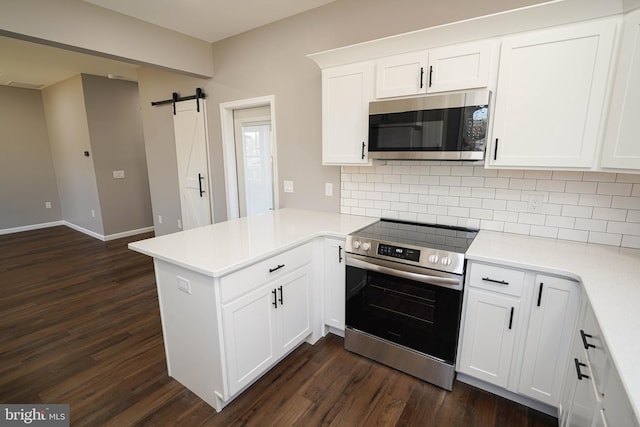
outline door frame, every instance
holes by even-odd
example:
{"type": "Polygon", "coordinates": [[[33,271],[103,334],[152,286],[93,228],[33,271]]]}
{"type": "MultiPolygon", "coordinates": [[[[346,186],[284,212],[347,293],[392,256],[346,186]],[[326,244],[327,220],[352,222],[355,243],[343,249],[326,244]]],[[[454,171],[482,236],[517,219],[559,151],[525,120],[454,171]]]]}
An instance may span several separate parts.
{"type": "Polygon", "coordinates": [[[234,110],[264,106],[269,106],[271,113],[271,128],[272,132],[271,139],[272,143],[273,191],[273,199],[274,209],[279,209],[279,188],[277,160],[277,139],[275,105],[275,96],[273,95],[259,97],[222,103],[220,103],[221,127],[223,155],[223,162],[225,174],[225,185],[227,200],[227,215],[228,219],[232,219],[239,218],[239,211],[238,188],[236,164],[235,143],[233,114],[234,110]]]}

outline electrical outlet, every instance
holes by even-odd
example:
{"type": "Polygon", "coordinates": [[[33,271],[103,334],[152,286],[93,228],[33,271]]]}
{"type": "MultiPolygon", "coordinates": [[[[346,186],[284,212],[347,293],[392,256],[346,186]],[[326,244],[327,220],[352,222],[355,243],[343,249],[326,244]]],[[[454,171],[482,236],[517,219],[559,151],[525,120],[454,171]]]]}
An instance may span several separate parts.
{"type": "Polygon", "coordinates": [[[177,287],[179,290],[188,294],[191,294],[190,280],[177,276],[177,287]]]}
{"type": "Polygon", "coordinates": [[[325,195],[328,196],[332,196],[333,194],[333,184],[331,183],[325,183],[325,195]]]}
{"type": "Polygon", "coordinates": [[[160,215],[158,215],[158,223],[161,224],[162,224],[162,216],[160,215]]]}
{"type": "Polygon", "coordinates": [[[93,209],[92,208],[91,213],[92,217],[94,218],[96,217],[95,210],[93,209]]]}
{"type": "Polygon", "coordinates": [[[178,219],[177,222],[178,228],[181,229],[182,229],[182,223],[181,219],[178,219]]]}
{"type": "Polygon", "coordinates": [[[538,213],[541,210],[543,202],[543,198],[542,195],[531,194],[530,196],[529,194],[528,205],[528,212],[534,213],[538,213]]]}
{"type": "Polygon", "coordinates": [[[47,209],[51,209],[52,207],[52,206],[51,202],[47,201],[46,203],[45,201],[45,208],[47,209]]]}
{"type": "Polygon", "coordinates": [[[285,193],[293,193],[294,191],[294,186],[293,181],[285,180],[283,183],[285,193]]]}
{"type": "Polygon", "coordinates": [[[124,170],[118,170],[116,171],[112,171],[114,180],[115,179],[123,179],[125,178],[125,174],[124,170]]]}

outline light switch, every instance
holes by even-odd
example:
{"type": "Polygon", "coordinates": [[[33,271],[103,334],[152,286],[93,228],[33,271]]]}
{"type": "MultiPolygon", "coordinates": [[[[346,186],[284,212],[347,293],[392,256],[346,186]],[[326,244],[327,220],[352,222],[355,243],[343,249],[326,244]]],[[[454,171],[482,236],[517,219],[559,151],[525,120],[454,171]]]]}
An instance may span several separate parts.
{"type": "Polygon", "coordinates": [[[283,183],[284,185],[284,192],[287,193],[293,193],[294,191],[293,181],[286,180],[285,179],[283,183]]]}
{"type": "Polygon", "coordinates": [[[325,195],[328,196],[332,196],[333,194],[333,184],[331,183],[325,183],[325,195]]]}
{"type": "Polygon", "coordinates": [[[125,178],[125,174],[124,170],[120,170],[116,171],[113,171],[113,178],[116,179],[123,179],[125,178]]]}

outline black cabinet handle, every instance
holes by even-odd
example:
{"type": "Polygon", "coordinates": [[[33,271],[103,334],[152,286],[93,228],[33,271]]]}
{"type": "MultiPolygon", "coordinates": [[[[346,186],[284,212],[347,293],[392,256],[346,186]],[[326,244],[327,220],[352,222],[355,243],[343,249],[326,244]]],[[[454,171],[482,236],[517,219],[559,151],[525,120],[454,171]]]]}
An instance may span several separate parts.
{"type": "Polygon", "coordinates": [[[432,85],[432,78],[433,70],[433,66],[428,67],[430,68],[429,73],[429,82],[428,87],[431,87],[432,85]]]}
{"type": "Polygon", "coordinates": [[[280,296],[279,301],[282,306],[283,304],[283,286],[279,286],[278,289],[280,293],[280,296]]]}
{"type": "Polygon", "coordinates": [[[494,152],[494,161],[497,160],[498,143],[498,139],[497,137],[495,141],[494,152]]]}
{"type": "Polygon", "coordinates": [[[342,255],[342,248],[343,250],[342,246],[338,246],[339,259],[339,263],[342,263],[343,258],[342,255]]]}
{"type": "Polygon", "coordinates": [[[277,298],[276,289],[273,289],[272,291],[273,297],[273,301],[272,303],[275,308],[277,308],[278,307],[277,302],[277,298]]]}
{"type": "Polygon", "coordinates": [[[500,284],[505,285],[509,285],[509,282],[507,282],[503,280],[498,280],[492,279],[488,277],[484,277],[483,276],[482,281],[485,281],[500,284]]]}
{"type": "Polygon", "coordinates": [[[543,288],[543,283],[541,282],[539,286],[539,293],[537,302],[537,306],[540,307],[541,303],[541,300],[543,288]]]}
{"type": "Polygon", "coordinates": [[[587,338],[593,338],[593,336],[584,332],[584,330],[580,330],[580,332],[583,344],[585,350],[587,350],[590,348],[595,348],[596,346],[587,342],[587,338]]]}
{"type": "Polygon", "coordinates": [[[203,197],[203,195],[205,192],[203,189],[202,184],[202,180],[205,178],[199,173],[198,172],[199,190],[200,197],[203,197]]]}
{"type": "Polygon", "coordinates": [[[281,264],[277,265],[277,267],[273,268],[271,268],[269,269],[269,273],[275,272],[276,271],[284,267],[286,265],[282,264],[281,264]]]}
{"type": "Polygon", "coordinates": [[[507,329],[511,330],[512,328],[513,319],[514,311],[514,307],[511,307],[510,316],[509,324],[509,328],[507,329]]]}
{"type": "Polygon", "coordinates": [[[586,367],[587,365],[583,363],[579,362],[579,361],[576,357],[574,360],[577,374],[578,380],[582,380],[584,378],[589,379],[590,377],[586,375],[581,372],[581,367],[586,367]]]}
{"type": "Polygon", "coordinates": [[[360,158],[365,159],[365,148],[366,146],[364,140],[362,143],[362,157],[360,158]]]}
{"type": "Polygon", "coordinates": [[[423,86],[423,83],[424,69],[422,66],[420,69],[420,87],[422,90],[423,86]]]}

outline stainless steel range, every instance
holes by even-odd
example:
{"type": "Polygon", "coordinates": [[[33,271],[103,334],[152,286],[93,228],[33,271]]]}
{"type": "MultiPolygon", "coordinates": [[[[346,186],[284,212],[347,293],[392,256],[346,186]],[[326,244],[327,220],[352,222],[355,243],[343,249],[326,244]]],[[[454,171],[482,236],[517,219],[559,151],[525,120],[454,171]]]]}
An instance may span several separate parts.
{"type": "Polygon", "coordinates": [[[455,375],[455,359],[461,311],[465,261],[464,254],[476,235],[477,230],[454,227],[403,222],[383,219],[348,236],[346,242],[346,317],[345,348],[349,350],[400,370],[451,391],[455,375]]]}

